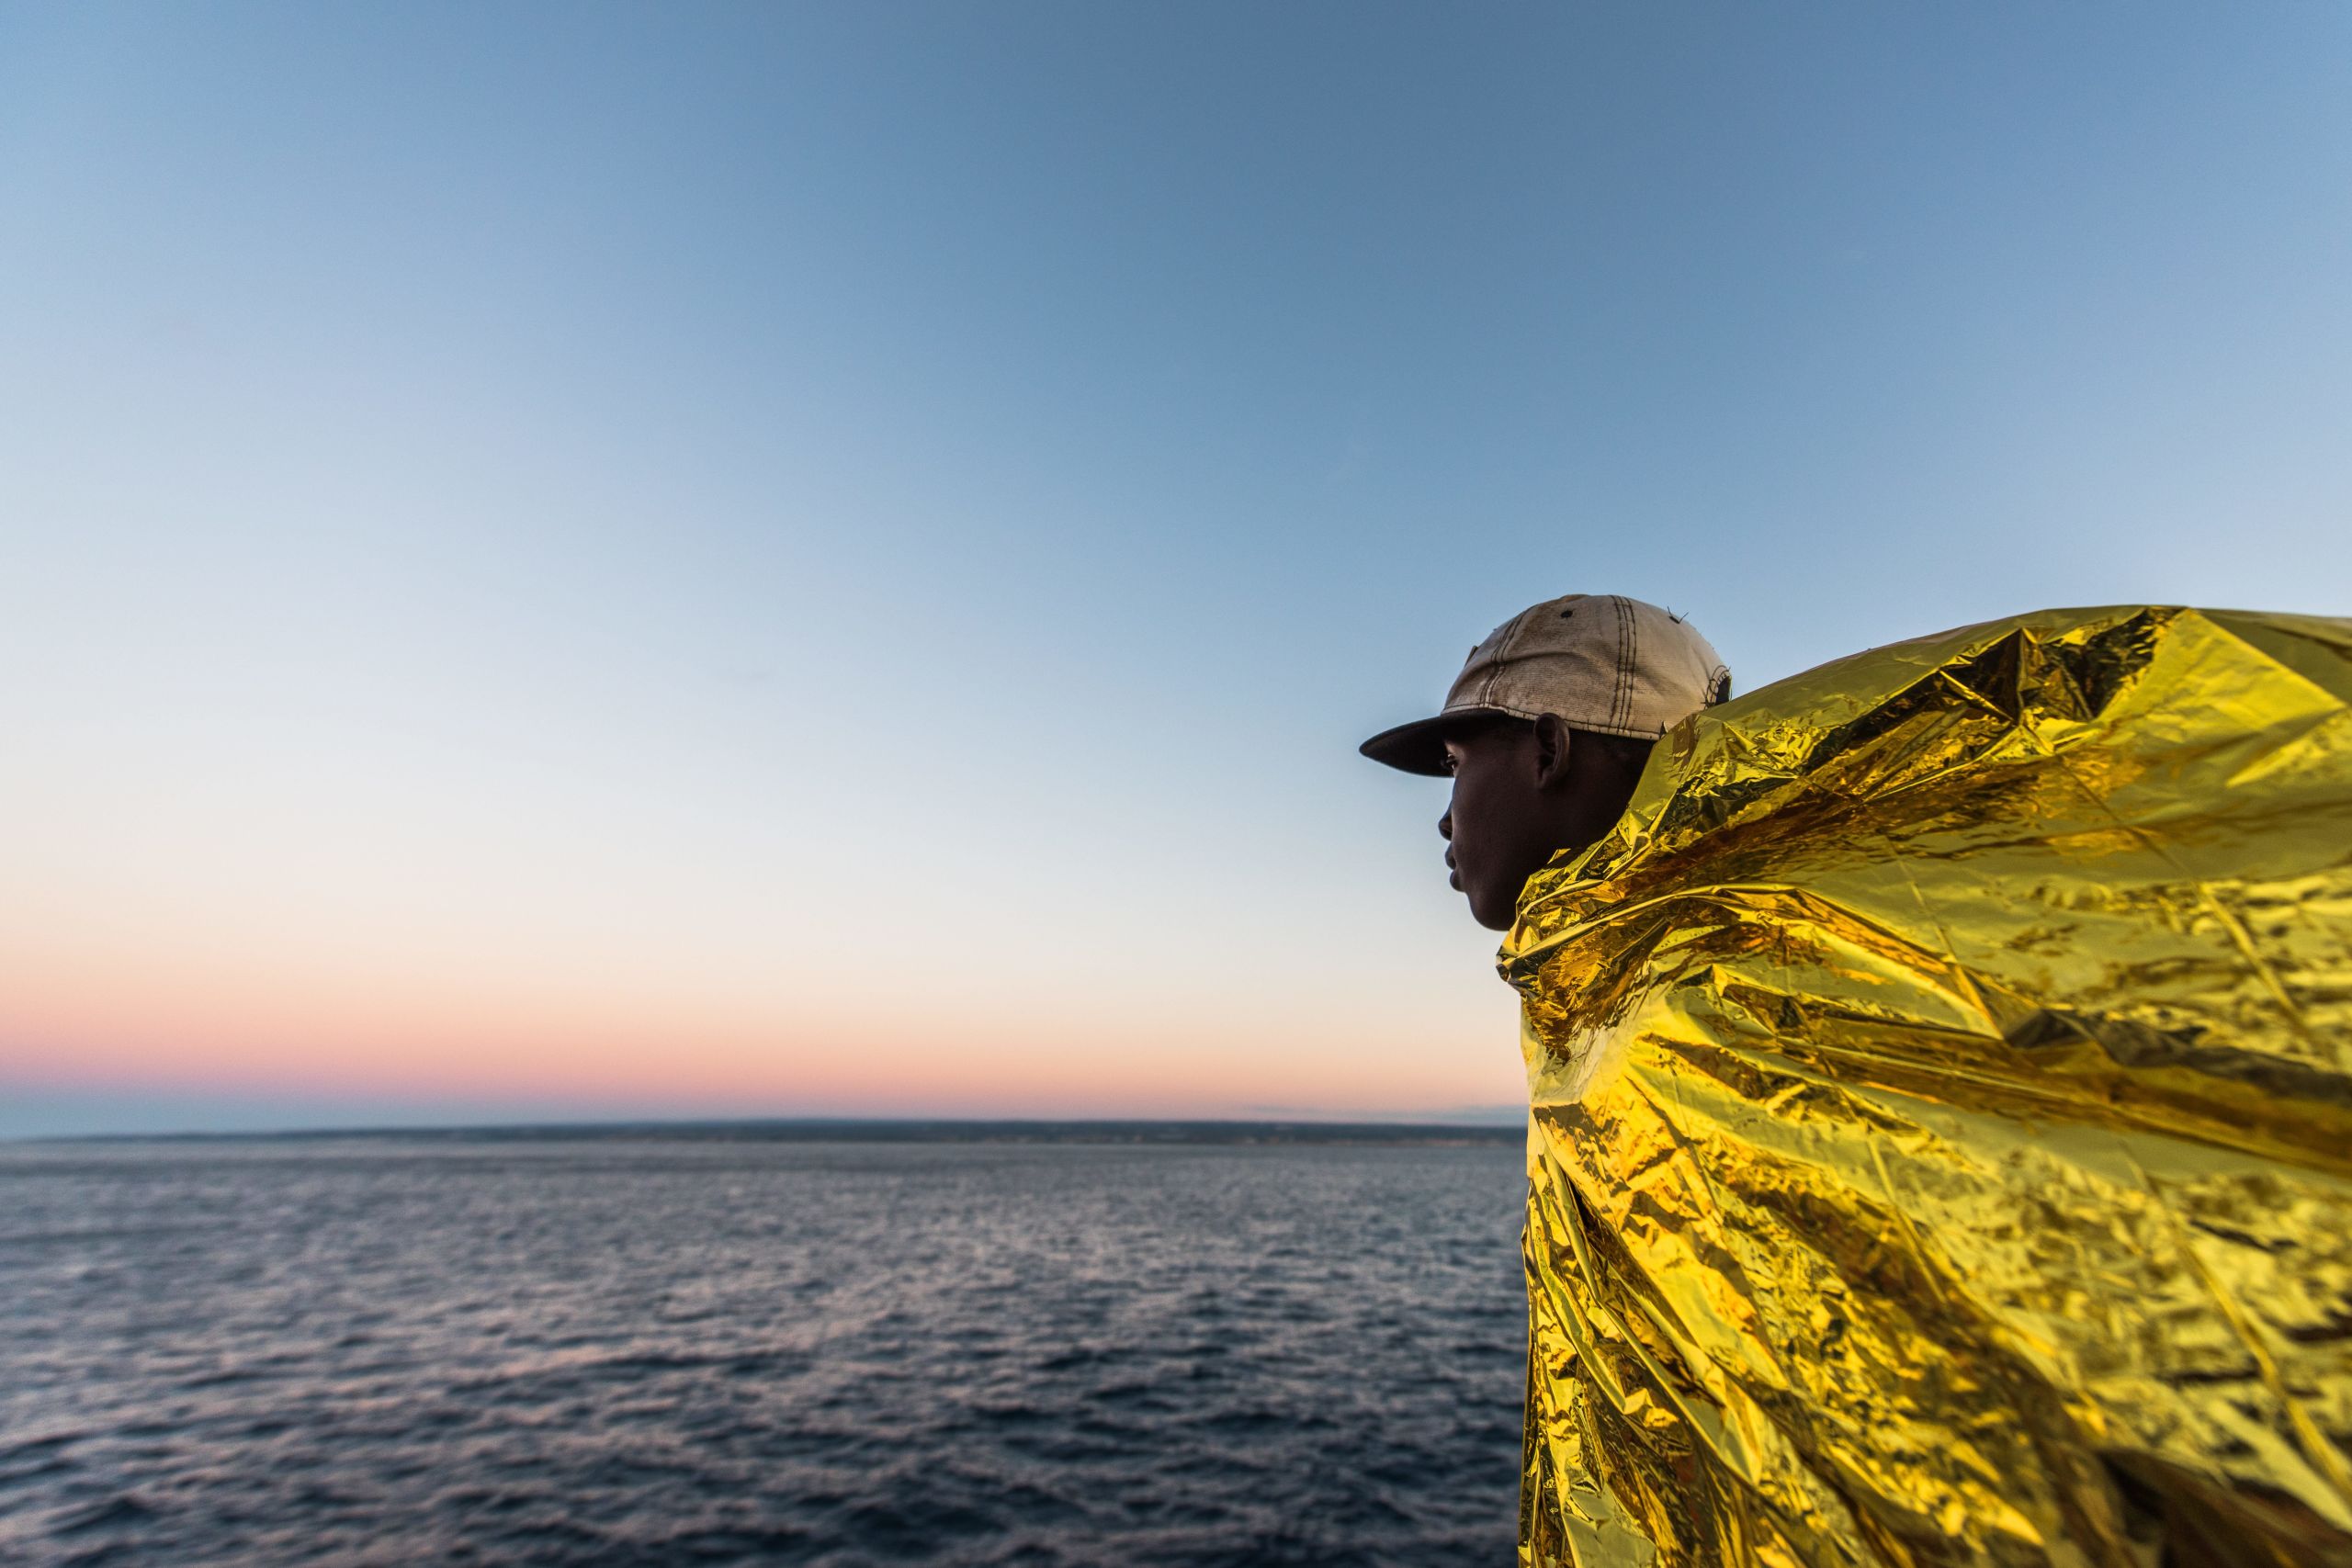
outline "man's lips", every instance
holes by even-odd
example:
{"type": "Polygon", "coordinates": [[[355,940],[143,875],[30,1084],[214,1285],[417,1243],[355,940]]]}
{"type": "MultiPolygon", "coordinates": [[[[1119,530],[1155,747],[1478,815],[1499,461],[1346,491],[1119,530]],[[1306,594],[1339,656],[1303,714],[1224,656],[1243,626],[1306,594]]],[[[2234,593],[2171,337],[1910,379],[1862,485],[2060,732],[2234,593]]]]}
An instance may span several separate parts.
{"type": "Polygon", "coordinates": [[[1453,853],[1449,850],[1444,858],[1448,870],[1448,884],[1454,891],[1462,891],[1462,886],[1458,867],[1455,863],[1453,853]]]}

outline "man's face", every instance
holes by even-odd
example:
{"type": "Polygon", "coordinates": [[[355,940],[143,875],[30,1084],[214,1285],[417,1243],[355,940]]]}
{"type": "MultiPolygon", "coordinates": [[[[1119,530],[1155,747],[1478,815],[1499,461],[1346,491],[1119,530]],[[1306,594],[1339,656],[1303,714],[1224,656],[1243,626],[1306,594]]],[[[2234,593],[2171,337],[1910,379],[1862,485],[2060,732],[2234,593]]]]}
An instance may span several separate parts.
{"type": "Polygon", "coordinates": [[[1453,777],[1451,802],[1438,827],[1450,846],[1446,853],[1450,884],[1466,896],[1473,918],[1490,930],[1506,931],[1514,923],[1517,900],[1529,876],[1544,865],[1560,844],[1555,807],[1544,790],[1543,755],[1533,726],[1515,723],[1471,725],[1444,739],[1453,777]]]}

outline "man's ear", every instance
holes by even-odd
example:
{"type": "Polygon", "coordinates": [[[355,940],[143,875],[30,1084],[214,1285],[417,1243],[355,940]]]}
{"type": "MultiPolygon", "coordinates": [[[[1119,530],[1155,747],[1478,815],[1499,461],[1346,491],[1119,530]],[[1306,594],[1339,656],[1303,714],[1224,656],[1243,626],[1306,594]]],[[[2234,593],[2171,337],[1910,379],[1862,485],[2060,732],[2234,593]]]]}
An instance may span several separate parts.
{"type": "Polygon", "coordinates": [[[1557,715],[1543,714],[1533,721],[1538,771],[1536,782],[1539,788],[1548,789],[1564,785],[1567,779],[1571,745],[1570,729],[1557,715]]]}

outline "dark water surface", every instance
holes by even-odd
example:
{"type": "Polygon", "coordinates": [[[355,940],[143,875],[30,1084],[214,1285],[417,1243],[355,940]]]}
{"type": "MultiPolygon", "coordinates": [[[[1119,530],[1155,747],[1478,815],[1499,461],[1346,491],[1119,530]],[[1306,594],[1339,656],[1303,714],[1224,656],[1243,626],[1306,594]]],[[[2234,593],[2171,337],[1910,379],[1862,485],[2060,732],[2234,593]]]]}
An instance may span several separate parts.
{"type": "Polygon", "coordinates": [[[46,1563],[1505,1564],[1512,1554],[1524,1321],[1517,1259],[1521,1156],[1507,1148],[344,1141],[310,1143],[20,1146],[0,1151],[0,1562],[46,1563]]]}

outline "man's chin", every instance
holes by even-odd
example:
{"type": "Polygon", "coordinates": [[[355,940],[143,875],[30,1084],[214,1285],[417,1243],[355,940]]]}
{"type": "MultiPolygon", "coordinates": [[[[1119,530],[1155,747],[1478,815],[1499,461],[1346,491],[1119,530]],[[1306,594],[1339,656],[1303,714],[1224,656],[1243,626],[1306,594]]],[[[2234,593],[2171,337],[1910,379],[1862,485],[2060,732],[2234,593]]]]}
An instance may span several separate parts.
{"type": "Polygon", "coordinates": [[[1506,903],[1498,909],[1494,908],[1491,900],[1483,901],[1474,896],[1468,899],[1470,911],[1476,923],[1489,931],[1507,931],[1516,923],[1516,901],[1506,903]]]}

